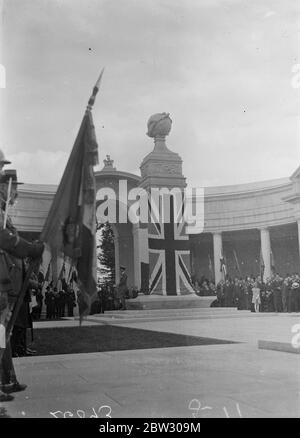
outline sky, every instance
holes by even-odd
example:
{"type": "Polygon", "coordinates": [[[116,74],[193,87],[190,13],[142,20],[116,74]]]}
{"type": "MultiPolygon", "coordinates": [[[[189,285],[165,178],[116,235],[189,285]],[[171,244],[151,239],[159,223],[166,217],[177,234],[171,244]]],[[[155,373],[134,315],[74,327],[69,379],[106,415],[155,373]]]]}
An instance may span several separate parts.
{"type": "Polygon", "coordinates": [[[300,166],[300,62],[300,2],[290,0],[84,0],[3,0],[1,8],[1,43],[0,62],[6,69],[6,87],[0,89],[0,147],[18,171],[19,179],[26,183],[58,184],[70,153],[90,95],[101,69],[105,69],[93,114],[99,148],[99,171],[103,166],[104,157],[109,154],[118,170],[140,174],[139,167],[143,159],[153,148],[153,140],[146,136],[148,118],[155,113],[168,111],[173,122],[166,144],[183,158],[183,171],[189,185],[196,187],[225,185],[288,177],[300,166]]]}

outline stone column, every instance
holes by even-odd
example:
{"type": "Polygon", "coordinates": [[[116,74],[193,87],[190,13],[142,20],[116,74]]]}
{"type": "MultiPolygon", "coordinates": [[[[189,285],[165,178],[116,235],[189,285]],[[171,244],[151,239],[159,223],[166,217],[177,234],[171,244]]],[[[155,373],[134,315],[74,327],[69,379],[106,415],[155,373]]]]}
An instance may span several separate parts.
{"type": "Polygon", "coordinates": [[[270,255],[271,253],[271,249],[270,236],[269,229],[265,228],[264,228],[260,230],[261,244],[261,248],[264,265],[265,266],[264,271],[263,279],[266,280],[266,278],[270,277],[272,272],[271,269],[271,259],[270,255]]]}
{"type": "Polygon", "coordinates": [[[115,283],[116,285],[119,283],[120,277],[120,269],[119,250],[119,238],[118,234],[114,232],[114,243],[115,261],[115,283]]]}
{"type": "Polygon", "coordinates": [[[220,261],[222,252],[222,233],[220,232],[215,232],[217,233],[213,233],[213,241],[214,261],[215,282],[215,286],[216,285],[222,280],[221,263],[220,261]]]}
{"type": "Polygon", "coordinates": [[[149,278],[145,279],[142,278],[144,274],[143,264],[149,265],[149,261],[148,238],[148,230],[147,226],[141,227],[139,227],[136,223],[133,227],[134,251],[134,271],[135,287],[136,285],[140,291],[142,283],[149,282],[149,278]]]}
{"type": "Polygon", "coordinates": [[[133,224],[133,231],[132,229],[133,235],[134,257],[134,285],[138,287],[138,289],[140,289],[141,279],[140,270],[139,268],[140,262],[139,237],[139,228],[137,224],[133,224]]]}
{"type": "MultiPolygon", "coordinates": [[[[135,281],[134,274],[134,245],[133,238],[132,234],[128,235],[129,234],[123,234],[119,233],[118,240],[119,261],[119,265],[118,269],[120,269],[120,266],[125,266],[127,275],[127,285],[129,289],[135,286],[134,281],[135,281]]],[[[118,276],[118,283],[120,279],[118,276]]],[[[117,262],[116,267],[117,269],[117,262]]]]}
{"type": "Polygon", "coordinates": [[[299,255],[300,257],[300,219],[297,220],[298,232],[298,241],[299,255]]]}

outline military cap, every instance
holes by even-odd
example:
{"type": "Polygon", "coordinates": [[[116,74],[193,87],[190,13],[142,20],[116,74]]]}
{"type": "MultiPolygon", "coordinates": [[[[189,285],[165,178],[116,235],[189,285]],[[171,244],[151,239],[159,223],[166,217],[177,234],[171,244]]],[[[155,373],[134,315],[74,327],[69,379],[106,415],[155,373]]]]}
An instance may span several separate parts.
{"type": "Polygon", "coordinates": [[[15,169],[8,169],[10,170],[5,170],[0,173],[0,184],[10,183],[9,182],[10,178],[12,179],[12,183],[15,184],[23,184],[22,182],[18,182],[17,177],[17,173],[15,169]]]}

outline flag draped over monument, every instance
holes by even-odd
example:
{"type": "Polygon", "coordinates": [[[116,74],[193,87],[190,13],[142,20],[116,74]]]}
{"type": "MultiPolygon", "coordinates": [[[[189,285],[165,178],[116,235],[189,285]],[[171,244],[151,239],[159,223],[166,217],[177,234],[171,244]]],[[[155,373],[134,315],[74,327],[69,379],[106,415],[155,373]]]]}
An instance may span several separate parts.
{"type": "Polygon", "coordinates": [[[183,234],[185,224],[182,220],[177,223],[174,217],[174,200],[172,195],[169,199],[170,205],[170,223],[162,222],[150,223],[148,239],[149,249],[149,259],[153,266],[149,281],[149,290],[150,294],[167,295],[181,295],[194,294],[192,283],[188,268],[189,254],[189,237],[183,234]]]}
{"type": "Polygon", "coordinates": [[[96,243],[95,239],[96,229],[96,206],[95,202],[96,190],[93,166],[98,164],[98,148],[91,110],[103,71],[102,71],[91,97],[63,175],[52,204],[41,235],[41,240],[49,246],[51,253],[71,259],[72,266],[76,269],[80,293],[78,298],[80,318],[88,313],[93,297],[96,293],[96,243]]]}

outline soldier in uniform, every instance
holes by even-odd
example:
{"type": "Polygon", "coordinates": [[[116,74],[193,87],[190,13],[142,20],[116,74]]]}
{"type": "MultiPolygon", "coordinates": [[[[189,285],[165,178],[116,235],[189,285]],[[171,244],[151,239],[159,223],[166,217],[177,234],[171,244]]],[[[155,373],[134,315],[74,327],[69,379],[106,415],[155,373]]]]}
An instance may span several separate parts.
{"type": "Polygon", "coordinates": [[[68,287],[67,294],[67,303],[68,317],[73,317],[74,315],[74,309],[76,301],[75,294],[74,290],[72,288],[68,287]]]}
{"type": "Polygon", "coordinates": [[[222,279],[217,285],[216,291],[217,299],[217,307],[223,307],[224,305],[224,282],[222,279]]]}
{"type": "Polygon", "coordinates": [[[240,281],[240,287],[239,304],[239,310],[246,310],[247,308],[247,286],[245,278],[240,281]]]}
{"type": "Polygon", "coordinates": [[[44,300],[42,292],[42,287],[40,286],[38,286],[36,293],[37,308],[36,312],[36,316],[39,321],[41,317],[41,315],[43,304],[43,300],[44,300]]]}
{"type": "MultiPolygon", "coordinates": [[[[2,323],[2,314],[6,312],[7,302],[6,292],[2,293],[2,288],[0,283],[0,323],[1,325],[2,323]]],[[[3,167],[8,164],[11,164],[11,162],[5,159],[5,157],[1,149],[0,151],[0,174],[1,176],[4,172],[3,171],[3,167]]],[[[13,400],[13,398],[11,395],[5,394],[0,388],[0,402],[13,400]]],[[[0,282],[2,281],[1,257],[1,255],[0,254],[0,282]]],[[[3,337],[5,336],[5,332],[1,333],[2,338],[3,337]]],[[[0,355],[2,346],[0,342],[0,355]]],[[[2,326],[0,326],[0,330],[2,330],[2,326]]]]}
{"type": "Polygon", "coordinates": [[[20,384],[17,380],[13,364],[10,341],[4,345],[5,333],[5,328],[10,318],[19,294],[21,290],[24,277],[24,266],[23,259],[29,257],[32,259],[37,259],[41,258],[44,248],[43,242],[30,242],[20,237],[16,229],[13,225],[9,217],[7,217],[6,227],[5,224],[5,214],[6,204],[8,197],[8,187],[10,179],[12,180],[10,199],[9,202],[12,206],[17,196],[17,175],[15,170],[7,170],[0,173],[0,299],[1,303],[0,310],[0,321],[2,332],[0,371],[0,401],[10,401],[13,397],[8,393],[25,390],[27,385],[20,384]]]}
{"type": "Polygon", "coordinates": [[[289,275],[287,275],[282,284],[281,291],[282,302],[282,306],[283,312],[287,312],[288,310],[288,302],[289,290],[289,286],[290,280],[289,275]]]}
{"type": "Polygon", "coordinates": [[[294,275],[293,281],[290,287],[290,299],[289,311],[293,312],[297,312],[298,310],[298,302],[297,304],[299,293],[300,295],[300,283],[299,279],[297,275],[294,275]]]}
{"type": "Polygon", "coordinates": [[[120,279],[119,283],[117,287],[117,295],[120,301],[121,305],[121,310],[126,310],[125,295],[126,295],[127,287],[127,279],[126,268],[123,266],[121,266],[120,269],[120,279]]]}
{"type": "Polygon", "coordinates": [[[54,286],[53,290],[54,298],[54,316],[53,316],[55,319],[60,317],[60,296],[58,291],[56,286],[55,288],[54,286]]]}
{"type": "MultiPolygon", "coordinates": [[[[32,292],[35,291],[38,286],[37,276],[33,272],[29,281],[28,287],[26,291],[16,319],[14,325],[10,342],[11,346],[12,352],[13,357],[17,357],[21,356],[32,355],[34,351],[27,347],[27,329],[31,328],[31,332],[33,336],[33,330],[31,308],[32,292]]],[[[28,262],[27,265],[25,260],[25,270],[29,267],[28,262]]]]}
{"type": "Polygon", "coordinates": [[[241,286],[240,282],[238,278],[235,278],[234,282],[233,295],[234,299],[234,303],[235,307],[237,307],[238,310],[241,310],[241,286]]]}
{"type": "Polygon", "coordinates": [[[97,288],[98,304],[98,312],[96,313],[104,313],[105,311],[105,300],[107,288],[105,286],[101,287],[99,284],[97,288]]]}

